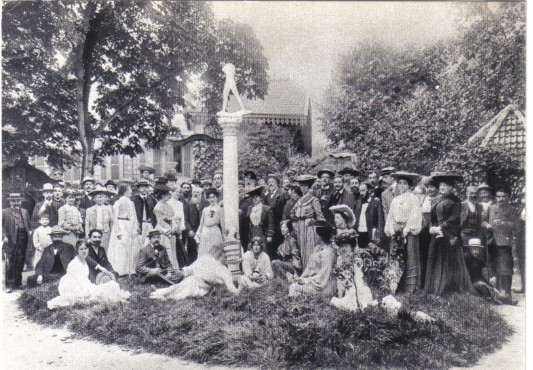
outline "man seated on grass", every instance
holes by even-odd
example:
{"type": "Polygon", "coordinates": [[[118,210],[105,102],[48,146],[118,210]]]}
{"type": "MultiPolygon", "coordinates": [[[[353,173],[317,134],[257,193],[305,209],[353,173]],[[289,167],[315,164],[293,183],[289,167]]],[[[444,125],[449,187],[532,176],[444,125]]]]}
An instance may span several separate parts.
{"type": "Polygon", "coordinates": [[[52,244],[44,249],[35,270],[35,275],[28,277],[27,283],[29,287],[40,285],[43,283],[58,280],[66,273],[67,265],[72,261],[76,254],[73,246],[62,241],[65,231],[56,225],[52,229],[50,233],[52,244]]]}
{"type": "Polygon", "coordinates": [[[157,229],[149,231],[148,235],[149,243],[141,249],[137,259],[136,272],[142,279],[142,282],[146,282],[153,283],[158,282],[173,283],[170,280],[173,268],[169,258],[165,247],[161,243],[161,231],[157,229]]]}
{"type": "Polygon", "coordinates": [[[118,279],[118,273],[114,271],[112,266],[109,261],[105,249],[101,245],[102,241],[103,231],[97,229],[93,229],[89,231],[87,243],[89,251],[87,259],[87,263],[89,267],[89,279],[91,283],[96,284],[97,277],[100,272],[105,271],[112,273],[118,279]]]}

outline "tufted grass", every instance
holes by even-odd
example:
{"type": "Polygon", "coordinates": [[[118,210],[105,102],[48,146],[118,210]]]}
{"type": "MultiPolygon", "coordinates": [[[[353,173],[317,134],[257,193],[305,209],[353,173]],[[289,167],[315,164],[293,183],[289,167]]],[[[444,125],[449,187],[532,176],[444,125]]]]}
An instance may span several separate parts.
{"type": "Polygon", "coordinates": [[[378,306],[356,314],[341,311],[330,306],[327,300],[316,298],[287,298],[288,288],[279,280],[254,291],[243,291],[239,297],[232,296],[223,288],[217,288],[204,297],[180,301],[168,302],[152,301],[147,297],[153,288],[148,285],[139,285],[132,279],[120,279],[121,286],[132,293],[129,303],[112,305],[98,304],[65,308],[49,311],[45,302],[57,295],[57,283],[24,291],[18,302],[29,319],[45,325],[67,327],[80,336],[100,341],[177,357],[202,363],[235,366],[249,366],[265,368],[367,368],[371,367],[420,368],[444,368],[474,365],[482,355],[498,350],[511,332],[510,328],[485,301],[475,296],[454,294],[441,297],[414,295],[396,297],[408,308],[425,312],[437,319],[436,324],[417,324],[404,315],[397,319],[389,319],[378,306]]]}

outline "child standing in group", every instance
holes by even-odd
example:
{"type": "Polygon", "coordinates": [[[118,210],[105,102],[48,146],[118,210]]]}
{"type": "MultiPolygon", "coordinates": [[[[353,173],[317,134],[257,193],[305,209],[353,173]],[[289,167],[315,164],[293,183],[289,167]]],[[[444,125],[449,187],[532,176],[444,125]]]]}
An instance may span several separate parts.
{"type": "Polygon", "coordinates": [[[35,250],[34,258],[33,262],[36,266],[41,257],[43,249],[47,247],[52,244],[52,239],[51,241],[50,233],[52,229],[49,225],[49,217],[46,213],[40,217],[39,221],[40,225],[33,233],[33,243],[35,250]]]}

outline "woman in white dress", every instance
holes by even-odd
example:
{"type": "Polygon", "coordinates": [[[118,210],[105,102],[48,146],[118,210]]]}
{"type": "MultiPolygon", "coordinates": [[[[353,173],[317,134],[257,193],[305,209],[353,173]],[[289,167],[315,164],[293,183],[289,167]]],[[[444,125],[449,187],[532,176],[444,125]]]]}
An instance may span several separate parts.
{"type": "Polygon", "coordinates": [[[198,230],[196,234],[195,238],[199,246],[198,257],[209,254],[222,263],[225,263],[224,250],[224,236],[222,230],[225,230],[224,218],[222,209],[218,204],[219,193],[215,188],[211,188],[206,191],[205,195],[210,205],[203,209],[198,230]]]}
{"type": "Polygon", "coordinates": [[[157,221],[156,228],[161,231],[161,243],[166,249],[171,263],[174,268],[178,268],[179,267],[175,245],[172,241],[172,237],[176,230],[174,209],[167,203],[171,197],[169,186],[163,185],[159,185],[154,189],[154,194],[158,200],[158,201],[153,211],[157,221]]]}
{"type": "Polygon", "coordinates": [[[110,262],[116,272],[120,275],[128,275],[135,274],[136,262],[140,248],[139,227],[133,201],[131,200],[132,190],[129,185],[120,185],[118,192],[118,197],[113,206],[114,219],[112,232],[111,232],[109,248],[107,254],[110,262]]]}
{"type": "Polygon", "coordinates": [[[70,244],[74,247],[83,233],[83,222],[80,211],[78,209],[75,205],[76,199],[76,191],[73,189],[67,189],[65,197],[66,199],[66,203],[58,209],[58,224],[66,233],[63,238],[63,242],[70,244]]]}
{"type": "MultiPolygon", "coordinates": [[[[99,285],[92,284],[89,279],[89,268],[86,261],[89,252],[88,247],[81,239],[76,245],[77,256],[69,263],[66,273],[60,280],[58,288],[59,295],[46,303],[50,310],[60,307],[67,307],[76,304],[87,304],[99,302],[110,303],[125,302],[131,295],[129,292],[121,290],[119,284],[113,280],[99,285]]],[[[106,273],[110,273],[98,264],[97,268],[106,273]]]]}

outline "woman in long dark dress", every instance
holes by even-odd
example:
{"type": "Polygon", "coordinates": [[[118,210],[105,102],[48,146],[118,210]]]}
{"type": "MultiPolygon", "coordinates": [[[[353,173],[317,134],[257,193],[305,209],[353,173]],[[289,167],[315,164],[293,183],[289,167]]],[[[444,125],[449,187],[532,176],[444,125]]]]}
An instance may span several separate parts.
{"type": "Polygon", "coordinates": [[[446,292],[461,291],[474,291],[465,263],[460,228],[461,201],[452,192],[455,181],[463,180],[460,175],[449,173],[439,173],[432,175],[432,179],[439,184],[439,196],[432,205],[430,232],[431,238],[428,256],[424,291],[428,294],[435,294],[440,295],[446,292]]]}

